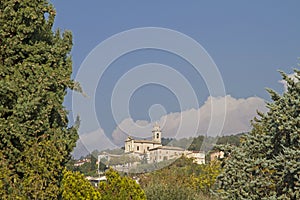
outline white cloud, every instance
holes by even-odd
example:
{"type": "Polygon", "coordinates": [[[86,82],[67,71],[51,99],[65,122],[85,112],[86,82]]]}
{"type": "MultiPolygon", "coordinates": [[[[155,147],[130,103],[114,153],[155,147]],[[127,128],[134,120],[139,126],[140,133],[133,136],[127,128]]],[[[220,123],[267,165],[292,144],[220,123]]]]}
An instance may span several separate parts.
{"type": "Polygon", "coordinates": [[[144,138],[151,137],[152,126],[151,125],[148,121],[143,120],[139,120],[134,122],[131,118],[126,118],[119,124],[117,128],[113,131],[112,136],[114,140],[114,143],[123,145],[124,141],[128,136],[129,135],[141,138],[144,138]]]}
{"type": "MultiPolygon", "coordinates": [[[[220,133],[216,133],[210,132],[215,135],[239,133],[249,131],[251,128],[250,122],[256,115],[257,110],[264,112],[267,110],[265,106],[265,100],[258,97],[253,97],[237,99],[228,95],[225,97],[209,97],[205,103],[198,109],[192,109],[181,112],[172,113],[162,116],[158,122],[162,127],[163,133],[163,137],[174,137],[179,138],[196,136],[198,134],[207,134],[208,129],[211,117],[211,105],[214,108],[213,119],[221,123],[224,112],[222,107],[226,101],[226,116],[223,128],[220,133]],[[197,130],[195,130],[195,123],[199,122],[199,126],[197,130]]],[[[143,138],[151,136],[152,123],[145,121],[138,121],[134,122],[130,117],[122,121],[117,128],[113,131],[112,136],[115,143],[122,145],[127,136],[130,135],[143,138]]],[[[215,127],[211,127],[211,130],[216,130],[215,127]]]]}
{"type": "Polygon", "coordinates": [[[112,149],[117,148],[117,146],[113,144],[109,138],[107,137],[102,129],[98,129],[98,130],[87,133],[81,134],[79,135],[79,139],[76,144],[76,148],[74,149],[73,156],[77,158],[81,156],[81,155],[85,155],[97,149],[99,150],[108,149],[112,149]]]}
{"type": "MultiPolygon", "coordinates": [[[[278,81],[278,82],[283,84],[284,88],[285,93],[287,90],[287,86],[288,88],[287,82],[285,80],[282,80],[278,81]]],[[[291,78],[293,79],[291,80],[297,81],[297,78],[295,77],[296,73],[292,73],[294,74],[288,74],[288,77],[291,78]]]]}
{"type": "MultiPolygon", "coordinates": [[[[258,97],[251,97],[244,99],[243,98],[237,99],[228,95],[225,97],[209,97],[203,105],[198,109],[192,109],[174,113],[170,113],[161,117],[158,122],[161,125],[163,133],[163,137],[176,138],[193,137],[199,134],[206,134],[208,129],[211,118],[211,107],[212,104],[215,111],[213,117],[214,120],[222,122],[222,116],[226,114],[226,116],[223,128],[220,133],[212,133],[216,135],[224,134],[225,135],[239,133],[249,131],[251,128],[250,122],[256,115],[256,110],[264,112],[266,111],[265,100],[258,97]],[[226,101],[226,113],[222,107],[223,106],[226,101]],[[199,126],[195,128],[195,124],[199,124],[199,126]]],[[[96,149],[100,150],[117,148],[117,144],[120,147],[124,145],[124,141],[129,135],[141,138],[147,138],[151,137],[152,125],[154,124],[147,121],[139,120],[134,122],[131,118],[128,118],[123,120],[113,132],[112,135],[113,141],[108,138],[102,129],[95,130],[89,133],[81,134],[78,142],[73,154],[76,158],[79,155],[84,155],[96,149]]],[[[213,126],[210,130],[215,130],[213,126]]]]}

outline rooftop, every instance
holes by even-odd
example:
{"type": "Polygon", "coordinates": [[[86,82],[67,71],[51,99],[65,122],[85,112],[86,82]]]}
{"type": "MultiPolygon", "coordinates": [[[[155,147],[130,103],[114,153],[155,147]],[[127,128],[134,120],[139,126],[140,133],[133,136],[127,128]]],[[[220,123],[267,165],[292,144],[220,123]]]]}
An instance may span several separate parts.
{"type": "Polygon", "coordinates": [[[185,150],[179,147],[169,146],[158,146],[160,147],[153,148],[148,151],[158,150],[157,149],[172,150],[185,151],[185,150]]]}

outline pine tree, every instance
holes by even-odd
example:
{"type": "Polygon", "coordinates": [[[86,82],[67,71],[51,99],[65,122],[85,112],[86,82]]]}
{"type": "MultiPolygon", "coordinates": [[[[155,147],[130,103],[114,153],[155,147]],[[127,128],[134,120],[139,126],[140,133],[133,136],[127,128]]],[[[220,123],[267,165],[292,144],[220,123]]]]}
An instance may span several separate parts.
{"type": "Polygon", "coordinates": [[[2,173],[0,183],[0,193],[4,199],[24,198],[29,199],[56,199],[60,193],[60,183],[64,166],[69,159],[70,153],[74,147],[77,139],[77,127],[68,127],[67,112],[63,106],[64,97],[68,88],[73,89],[75,84],[70,78],[72,71],[72,65],[70,55],[72,44],[72,34],[67,31],[62,34],[57,30],[54,34],[52,30],[55,15],[55,11],[52,5],[45,0],[0,0],[0,141],[0,172],[2,173]]]}
{"type": "Polygon", "coordinates": [[[240,147],[232,148],[229,156],[224,162],[224,168],[221,176],[219,176],[219,191],[225,199],[291,199],[293,200],[300,199],[300,81],[300,71],[295,69],[295,79],[288,77],[285,73],[281,72],[283,79],[288,83],[288,89],[282,96],[272,90],[268,89],[273,102],[267,104],[269,111],[265,114],[259,112],[259,119],[255,119],[253,126],[253,130],[246,136],[243,139],[240,147]]]}

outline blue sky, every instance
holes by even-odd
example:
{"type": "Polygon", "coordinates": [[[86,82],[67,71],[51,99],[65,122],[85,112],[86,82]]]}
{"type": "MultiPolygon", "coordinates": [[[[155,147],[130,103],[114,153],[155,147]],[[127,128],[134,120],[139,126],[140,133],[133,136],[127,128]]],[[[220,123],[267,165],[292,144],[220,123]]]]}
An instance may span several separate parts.
{"type": "MultiPolygon", "coordinates": [[[[281,78],[276,70],[280,69],[288,73],[292,73],[292,68],[296,68],[299,55],[300,37],[299,13],[300,1],[281,1],[277,0],[257,1],[190,1],[186,2],[174,0],[170,1],[102,1],[92,0],[88,1],[70,0],[61,1],[52,0],[57,12],[55,27],[64,30],[69,30],[73,31],[74,44],[72,52],[74,78],[83,61],[93,48],[106,39],[113,35],[133,28],[148,27],[162,27],[178,31],[189,36],[202,45],[215,62],[222,76],[227,94],[237,99],[252,97],[258,97],[269,101],[269,96],[265,90],[266,86],[272,88],[279,92],[283,91],[282,85],[278,82],[281,78]]],[[[172,66],[187,78],[192,84],[197,96],[200,105],[204,104],[209,95],[207,88],[201,77],[194,73],[193,69],[184,61],[169,53],[156,50],[132,52],[122,57],[114,62],[104,78],[97,88],[96,103],[96,111],[102,128],[107,135],[111,134],[118,123],[113,122],[109,107],[112,88],[118,79],[132,67],[139,64],[153,62],[162,63],[172,66]]],[[[166,113],[179,112],[190,108],[180,108],[175,96],[167,88],[146,85],[135,92],[130,101],[130,108],[131,117],[135,120],[149,120],[148,108],[157,103],[163,105],[166,113]]],[[[71,109],[71,99],[70,94],[66,99],[66,106],[71,109]]],[[[94,131],[84,127],[85,132],[94,131]]],[[[156,117],[160,117],[159,112],[156,117]]]]}

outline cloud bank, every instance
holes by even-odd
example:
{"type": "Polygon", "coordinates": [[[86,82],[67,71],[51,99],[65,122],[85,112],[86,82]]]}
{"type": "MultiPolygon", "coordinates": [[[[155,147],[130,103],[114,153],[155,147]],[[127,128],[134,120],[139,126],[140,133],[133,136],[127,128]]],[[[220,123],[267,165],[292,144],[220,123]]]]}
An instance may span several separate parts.
{"type": "MultiPolygon", "coordinates": [[[[210,136],[223,135],[229,135],[243,132],[247,132],[251,129],[251,125],[250,121],[257,115],[257,111],[266,112],[265,101],[264,99],[258,97],[240,98],[235,98],[228,95],[224,97],[209,97],[200,108],[187,110],[180,112],[171,113],[164,115],[157,121],[162,126],[163,137],[168,138],[183,138],[194,137],[200,135],[207,135],[207,132],[212,116],[211,112],[212,104],[215,110],[213,119],[221,121],[219,118],[225,114],[225,119],[222,130],[214,135],[210,136]],[[226,108],[226,113],[224,113],[224,109],[221,109],[225,102],[226,108]],[[193,125],[197,121],[198,125],[196,130],[193,125]],[[185,122],[183,127],[181,121],[185,122]]],[[[100,150],[117,148],[124,146],[124,140],[129,136],[133,136],[139,138],[147,138],[151,137],[153,122],[142,120],[135,121],[130,118],[126,118],[115,129],[112,134],[112,140],[106,135],[102,129],[80,135],[80,139],[77,143],[77,145],[72,155],[78,158],[82,155],[86,155],[96,149],[100,150]]],[[[285,92],[287,90],[287,83],[283,80],[278,81],[283,84],[285,92]]],[[[296,81],[295,74],[288,74],[289,77],[296,81]]],[[[215,127],[211,127],[213,131],[215,127]]]]}
{"type": "MultiPolygon", "coordinates": [[[[211,136],[220,135],[229,135],[249,131],[251,127],[250,121],[257,115],[256,111],[266,112],[265,101],[264,99],[257,97],[242,98],[237,99],[228,95],[224,97],[209,97],[203,105],[198,109],[192,109],[174,113],[170,113],[161,117],[157,122],[161,125],[163,138],[184,138],[193,137],[206,134],[211,120],[211,106],[214,105],[214,119],[219,121],[219,117],[224,115],[224,109],[220,109],[224,104],[224,100],[226,103],[226,109],[224,125],[220,133],[216,133],[211,136]],[[195,129],[194,125],[196,120],[199,126],[195,129]],[[183,120],[185,125],[182,125],[183,120]]],[[[112,135],[113,140],[107,137],[107,136],[101,128],[97,130],[89,133],[81,134],[78,142],[73,154],[74,157],[78,158],[82,155],[86,155],[96,149],[100,150],[111,149],[124,146],[124,141],[129,135],[140,138],[147,138],[151,137],[151,134],[153,123],[142,120],[134,121],[130,118],[126,118],[120,123],[113,132],[112,135]]],[[[213,131],[215,127],[211,127],[213,131]]]]}
{"type": "MultiPolygon", "coordinates": [[[[175,138],[194,137],[198,135],[203,135],[207,134],[208,129],[212,115],[211,114],[211,105],[214,105],[214,119],[219,120],[217,119],[223,115],[224,109],[219,109],[226,101],[226,115],[223,129],[218,133],[214,133],[210,136],[223,135],[229,135],[249,131],[251,127],[250,121],[257,115],[256,111],[266,112],[265,101],[264,99],[257,97],[242,98],[238,99],[234,98],[229,95],[222,97],[209,97],[203,105],[198,109],[192,109],[180,112],[172,113],[162,116],[158,122],[162,127],[163,137],[175,138]],[[199,127],[195,130],[192,126],[195,122],[195,119],[199,119],[199,127]],[[180,126],[183,119],[185,122],[185,127],[180,126]],[[189,122],[192,122],[190,127],[189,122]]],[[[153,123],[146,121],[133,121],[130,117],[122,121],[112,133],[113,143],[120,145],[124,145],[124,140],[130,135],[135,137],[144,138],[151,137],[151,132],[153,123]]],[[[211,127],[213,131],[215,127],[211,127]]]]}
{"type": "Polygon", "coordinates": [[[98,129],[98,130],[87,133],[81,134],[79,135],[79,139],[76,144],[76,147],[72,153],[73,157],[78,158],[76,159],[80,158],[80,156],[86,155],[97,149],[98,150],[111,149],[118,148],[118,146],[114,145],[110,139],[106,136],[103,130],[104,129],[98,129]]]}

